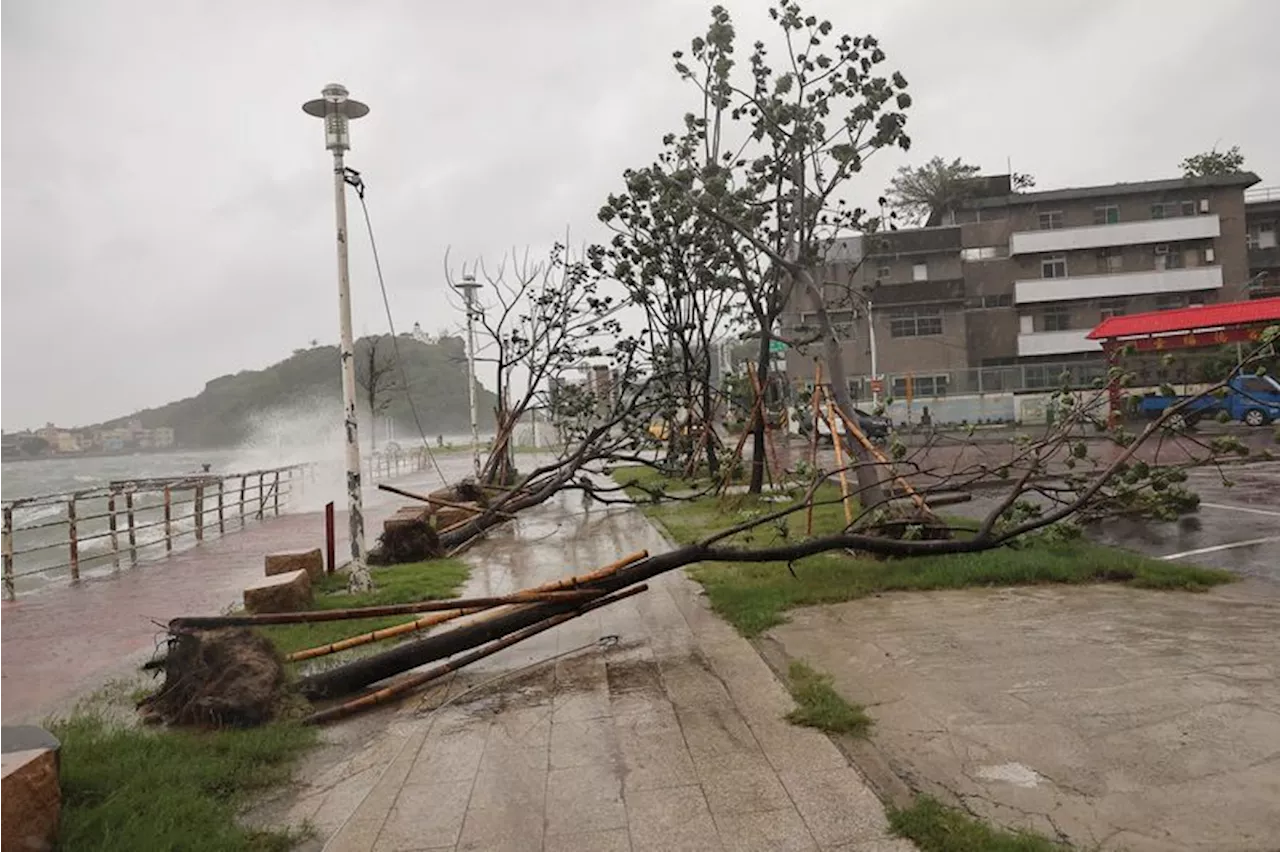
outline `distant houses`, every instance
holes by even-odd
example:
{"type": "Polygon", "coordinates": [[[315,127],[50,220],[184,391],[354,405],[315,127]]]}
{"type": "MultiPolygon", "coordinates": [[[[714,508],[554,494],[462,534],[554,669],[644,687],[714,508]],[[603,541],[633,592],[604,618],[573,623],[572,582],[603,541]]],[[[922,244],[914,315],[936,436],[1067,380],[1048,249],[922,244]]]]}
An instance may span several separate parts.
{"type": "Polygon", "coordinates": [[[175,443],[175,431],[169,427],[143,428],[139,420],[131,420],[124,426],[107,429],[65,429],[49,423],[37,430],[4,435],[5,449],[16,451],[13,455],[41,454],[58,455],[72,455],[86,453],[106,453],[142,450],[162,450],[172,448],[175,443]],[[18,448],[25,447],[39,447],[39,453],[20,452],[18,448]],[[30,441],[33,437],[40,441],[30,441]]]}

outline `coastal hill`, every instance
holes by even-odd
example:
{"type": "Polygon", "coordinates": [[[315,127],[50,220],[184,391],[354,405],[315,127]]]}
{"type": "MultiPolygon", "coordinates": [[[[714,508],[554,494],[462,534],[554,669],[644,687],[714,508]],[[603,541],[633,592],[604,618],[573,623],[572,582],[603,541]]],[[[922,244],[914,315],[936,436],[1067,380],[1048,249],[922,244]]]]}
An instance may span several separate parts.
{"type": "MultiPolygon", "coordinates": [[[[135,421],[144,429],[172,428],[175,446],[186,448],[216,448],[236,446],[251,435],[256,419],[273,411],[326,409],[329,399],[339,419],[341,410],[341,382],[338,346],[316,346],[295,350],[292,356],[265,369],[244,371],[210,380],[198,395],[91,426],[85,430],[111,430],[135,421]]],[[[404,333],[396,339],[410,391],[427,436],[469,429],[466,347],[460,337],[443,337],[426,343],[404,333]]],[[[386,371],[378,385],[379,422],[392,417],[398,435],[416,434],[416,428],[389,336],[363,337],[356,342],[357,390],[362,430],[367,428],[370,347],[374,347],[376,372],[386,371]]],[[[482,425],[491,422],[497,397],[477,382],[477,411],[482,425]]]]}

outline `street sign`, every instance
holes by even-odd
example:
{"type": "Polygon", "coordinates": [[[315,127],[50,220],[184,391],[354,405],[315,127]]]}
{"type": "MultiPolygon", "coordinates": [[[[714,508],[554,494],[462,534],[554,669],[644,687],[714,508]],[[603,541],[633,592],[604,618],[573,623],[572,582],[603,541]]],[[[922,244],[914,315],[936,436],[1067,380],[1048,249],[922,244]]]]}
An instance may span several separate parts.
{"type": "Polygon", "coordinates": [[[788,347],[785,342],[777,340],[771,340],[769,347],[770,352],[777,353],[785,352],[788,347]]]}

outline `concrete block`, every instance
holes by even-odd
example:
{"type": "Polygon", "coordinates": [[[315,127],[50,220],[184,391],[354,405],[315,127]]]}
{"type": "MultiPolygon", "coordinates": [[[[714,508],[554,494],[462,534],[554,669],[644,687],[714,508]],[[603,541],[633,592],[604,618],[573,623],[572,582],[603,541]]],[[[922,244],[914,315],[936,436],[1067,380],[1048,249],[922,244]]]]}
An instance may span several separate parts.
{"type": "Polygon", "coordinates": [[[305,609],[312,599],[311,579],[308,572],[302,569],[283,574],[274,575],[244,590],[244,608],[251,613],[293,612],[305,609]]]}
{"type": "Polygon", "coordinates": [[[47,731],[29,724],[11,728],[0,728],[0,849],[20,849],[24,852],[44,852],[53,848],[58,838],[58,820],[61,813],[61,791],[58,781],[58,763],[59,741],[47,731]]]}
{"type": "Polygon", "coordinates": [[[391,517],[384,521],[383,527],[384,533],[398,527],[417,522],[429,522],[431,515],[431,506],[424,505],[404,506],[397,510],[391,517]]]}
{"type": "Polygon", "coordinates": [[[299,570],[305,570],[313,582],[321,579],[324,573],[324,559],[320,548],[304,551],[281,552],[266,555],[264,562],[265,576],[271,576],[289,573],[299,570]]]}

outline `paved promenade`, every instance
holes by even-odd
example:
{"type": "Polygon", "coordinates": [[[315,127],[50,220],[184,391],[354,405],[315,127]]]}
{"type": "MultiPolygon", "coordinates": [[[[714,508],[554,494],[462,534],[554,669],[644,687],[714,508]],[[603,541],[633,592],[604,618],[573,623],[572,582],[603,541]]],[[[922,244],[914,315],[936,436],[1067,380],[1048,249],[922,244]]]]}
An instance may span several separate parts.
{"type": "MultiPolygon", "coordinates": [[[[177,615],[219,613],[240,602],[243,588],[263,576],[263,555],[270,552],[324,547],[324,518],[320,511],[269,518],[169,556],[106,576],[23,594],[14,602],[4,602],[0,611],[2,662],[0,669],[4,723],[39,722],[52,711],[64,709],[78,697],[94,691],[113,678],[131,675],[164,638],[166,621],[177,615]]],[[[382,520],[401,499],[371,490],[366,497],[366,527],[370,544],[375,540],[382,520]]],[[[345,511],[337,515],[339,561],[348,553],[345,511]]],[[[397,481],[406,487],[433,486],[434,478],[425,473],[397,481]]]]}
{"type": "MultiPolygon", "coordinates": [[[[752,646],[708,610],[695,583],[678,571],[650,582],[650,591],[554,629],[478,664],[435,692],[328,728],[331,745],[300,770],[301,788],[269,809],[268,822],[310,822],[319,834],[309,848],[329,852],[435,850],[769,850],[845,850],[849,852],[907,852],[913,845],[888,837],[883,806],[838,749],[820,732],[790,725],[782,718],[794,706],[783,687],[752,646]],[[463,695],[471,685],[583,646],[587,649],[463,695]],[[592,644],[608,634],[619,638],[611,648],[592,644]],[[461,699],[440,709],[447,696],[461,699]]],[[[469,594],[497,594],[600,565],[635,549],[665,550],[667,543],[636,510],[598,508],[583,516],[576,495],[561,505],[532,510],[497,537],[472,549],[469,594]]]]}

